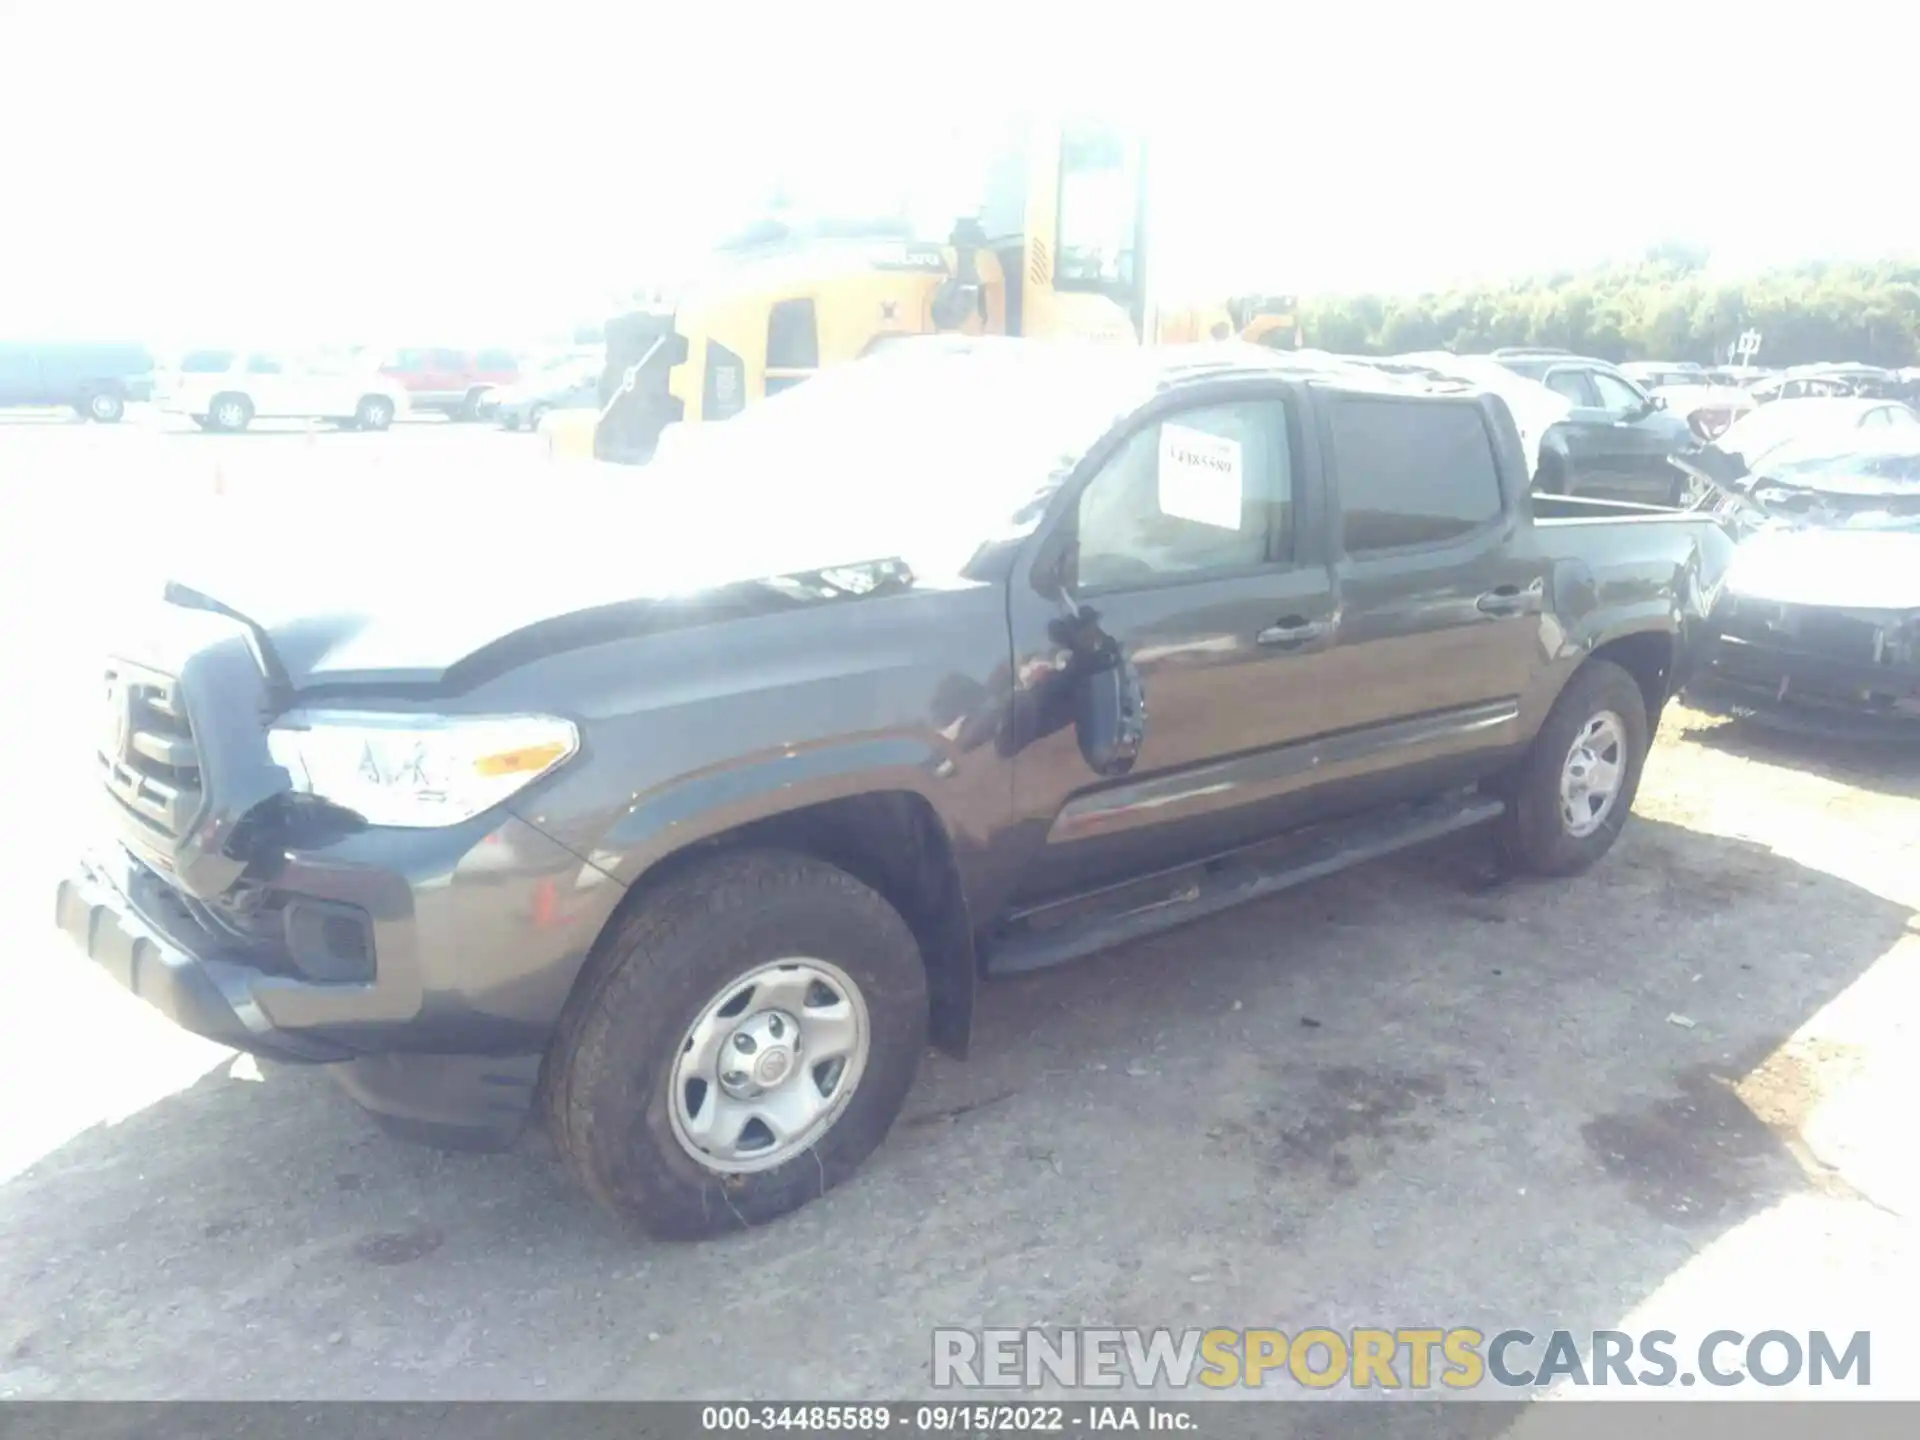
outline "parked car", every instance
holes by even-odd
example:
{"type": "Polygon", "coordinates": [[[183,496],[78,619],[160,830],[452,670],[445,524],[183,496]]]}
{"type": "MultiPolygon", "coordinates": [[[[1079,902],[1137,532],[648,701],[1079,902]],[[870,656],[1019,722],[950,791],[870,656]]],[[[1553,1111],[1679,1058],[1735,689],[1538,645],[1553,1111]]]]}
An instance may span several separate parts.
{"type": "Polygon", "coordinates": [[[1786,399],[1754,410],[1718,436],[1716,442],[1721,450],[1740,455],[1750,466],[1781,444],[1830,437],[1839,442],[1846,431],[1862,429],[1920,427],[1920,414],[1900,401],[1853,397],[1786,399]]]}
{"type": "Polygon", "coordinates": [[[212,349],[192,352],[183,358],[177,373],[166,378],[159,399],[163,411],[187,416],[205,431],[241,431],[257,419],[322,419],[352,429],[384,430],[407,408],[406,392],[379,373],[340,362],[289,356],[279,352],[212,349]]]}
{"type": "Polygon", "coordinates": [[[597,357],[566,359],[536,372],[517,383],[486,392],[478,404],[480,418],[494,421],[510,430],[528,429],[537,431],[544,416],[551,411],[589,408],[598,409],[598,391],[603,362],[597,357]]]}
{"type": "Polygon", "coordinates": [[[1878,367],[1849,363],[1797,366],[1759,380],[1748,386],[1748,392],[1756,405],[1766,405],[1779,400],[1852,396],[1899,398],[1899,382],[1896,373],[1878,367]]]}
{"type": "Polygon", "coordinates": [[[1687,461],[1715,481],[1744,534],[1718,593],[1705,663],[1685,687],[1689,704],[1785,728],[1863,739],[1920,740],[1920,426],[1899,424],[1823,434],[1773,447],[1754,462],[1722,445],[1708,445],[1687,461]]]}
{"type": "MultiPolygon", "coordinates": [[[[659,1236],[692,1237],[772,1220],[848,1177],[898,1115],[928,1040],[964,1054],[980,977],[1062,963],[1430,838],[1485,825],[1512,867],[1567,876],[1599,861],[1627,821],[1650,739],[1671,690],[1688,678],[1731,542],[1714,520],[1531,495],[1515,422],[1497,396],[1336,367],[1314,375],[1255,345],[1126,350],[995,339],[906,341],[769,399],[662,458],[643,487],[618,465],[576,462],[584,524],[552,536],[431,508],[438,544],[398,514],[315,516],[300,546],[173,553],[174,583],[126,621],[105,676],[99,844],[58,893],[62,927],[114,977],[189,1029],[260,1054],[325,1063],[361,1102],[402,1133],[501,1145],[539,1113],[586,1189],[616,1214],[659,1236]]],[[[566,477],[523,451],[528,474],[552,497],[566,477]]]]}
{"type": "Polygon", "coordinates": [[[400,348],[383,359],[379,369],[405,390],[412,410],[419,413],[441,413],[454,420],[477,420],[480,402],[489,389],[517,383],[521,374],[519,362],[513,351],[505,349],[470,349],[441,347],[400,348]]]}
{"type": "Polygon", "coordinates": [[[1567,419],[1550,433],[1544,446],[1537,486],[1547,492],[1676,507],[1689,505],[1696,491],[1691,477],[1671,462],[1675,454],[1696,444],[1693,432],[1683,416],[1672,413],[1608,362],[1561,351],[1534,349],[1495,350],[1493,358],[1516,373],[1530,377],[1566,398],[1572,407],[1567,419]]]}
{"type": "Polygon", "coordinates": [[[141,345],[70,342],[0,342],[0,407],[59,406],[70,407],[86,419],[113,424],[123,417],[127,403],[146,401],[152,396],[154,361],[151,353],[141,345]]]}

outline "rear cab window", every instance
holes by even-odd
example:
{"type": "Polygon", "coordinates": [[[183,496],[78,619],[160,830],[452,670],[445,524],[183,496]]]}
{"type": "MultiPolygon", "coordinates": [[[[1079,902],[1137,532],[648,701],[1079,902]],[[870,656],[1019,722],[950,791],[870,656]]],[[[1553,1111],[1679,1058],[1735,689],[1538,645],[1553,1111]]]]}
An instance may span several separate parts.
{"type": "Polygon", "coordinates": [[[1474,401],[1339,395],[1329,408],[1333,467],[1340,511],[1343,548],[1349,557],[1451,544],[1500,519],[1505,507],[1493,445],[1482,408],[1474,401]]]}

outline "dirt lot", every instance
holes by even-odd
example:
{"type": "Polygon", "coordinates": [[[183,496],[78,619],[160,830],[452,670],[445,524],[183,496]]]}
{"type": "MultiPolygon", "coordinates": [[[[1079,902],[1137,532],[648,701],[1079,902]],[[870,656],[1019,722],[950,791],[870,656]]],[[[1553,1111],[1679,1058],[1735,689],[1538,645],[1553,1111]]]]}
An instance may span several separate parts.
{"type": "MultiPolygon", "coordinates": [[[[85,818],[76,773],[108,580],[142,547],[141,517],[178,507],[219,458],[261,467],[337,444],[466,504],[466,467],[525,439],[427,423],[379,436],[175,435],[139,416],[116,432],[49,419],[0,420],[7,703],[0,738],[13,770],[0,820],[0,934],[0,1397],[503,1397],[882,1396],[924,1391],[934,1324],[1435,1325],[1872,1330],[1875,1395],[1920,1397],[1920,1256],[1912,1221],[1920,1191],[1910,1098],[1920,1091],[1920,757],[1847,754],[1673,712],[1651,763],[1636,826],[1600,870],[1572,884],[1494,884],[1477,838],[1368,869],[1083,964],[987,988],[972,1062],[930,1061],[896,1133],[857,1180],[783,1224],[701,1247],[639,1246],[619,1236],[540,1154],[455,1158],[385,1140],[316,1071],[261,1070],[174,1030],[91,971],[50,928],[52,885],[85,818]]],[[[381,524],[378,484],[357,493],[301,494],[291,506],[353,504],[381,524]]]]}

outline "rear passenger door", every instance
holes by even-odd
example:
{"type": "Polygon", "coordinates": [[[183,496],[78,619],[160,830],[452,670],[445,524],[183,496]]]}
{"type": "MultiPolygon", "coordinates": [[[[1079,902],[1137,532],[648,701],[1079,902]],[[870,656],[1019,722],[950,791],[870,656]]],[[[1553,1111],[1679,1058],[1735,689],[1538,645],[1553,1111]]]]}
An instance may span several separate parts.
{"type": "Polygon", "coordinates": [[[1520,705],[1547,660],[1542,631],[1547,573],[1520,511],[1526,478],[1500,473],[1488,412],[1472,400],[1332,394],[1322,410],[1323,440],[1333,498],[1332,524],[1339,623],[1321,686],[1338,708],[1329,725],[1354,737],[1349,746],[1376,781],[1361,798],[1375,800],[1420,793],[1438,784],[1475,779],[1491,771],[1521,739],[1520,705]]]}
{"type": "Polygon", "coordinates": [[[1573,408],[1562,425],[1570,463],[1561,488],[1565,493],[1613,498],[1621,464],[1619,440],[1613,432],[1611,416],[1606,415],[1589,366],[1563,365],[1548,369],[1541,382],[1567,400],[1573,408]]]}

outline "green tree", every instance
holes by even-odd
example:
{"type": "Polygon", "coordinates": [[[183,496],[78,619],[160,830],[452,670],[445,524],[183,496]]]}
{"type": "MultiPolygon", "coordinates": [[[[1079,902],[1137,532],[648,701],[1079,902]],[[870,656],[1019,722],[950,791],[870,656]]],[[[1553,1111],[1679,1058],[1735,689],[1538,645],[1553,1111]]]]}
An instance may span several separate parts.
{"type": "Polygon", "coordinates": [[[1920,264],[1910,260],[1803,264],[1769,271],[1737,283],[1709,279],[1704,249],[1666,240],[1649,248],[1640,260],[1578,273],[1562,272],[1497,284],[1416,295],[1330,295],[1307,298],[1301,307],[1308,345],[1351,353],[1391,353],[1440,347],[1468,353],[1513,345],[1558,346],[1611,359],[1724,361],[1730,347],[1747,328],[1763,334],[1759,362],[1779,366],[1829,360],[1852,360],[1891,366],[1920,363],[1920,264]]]}

